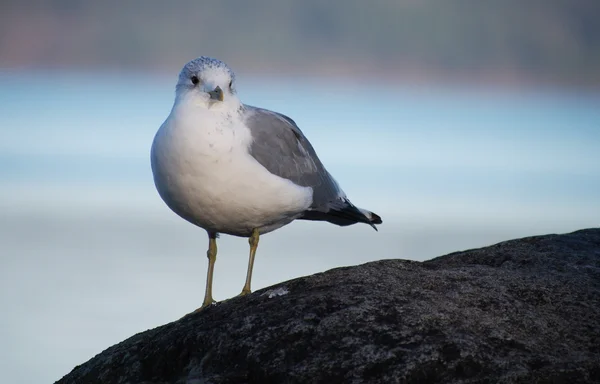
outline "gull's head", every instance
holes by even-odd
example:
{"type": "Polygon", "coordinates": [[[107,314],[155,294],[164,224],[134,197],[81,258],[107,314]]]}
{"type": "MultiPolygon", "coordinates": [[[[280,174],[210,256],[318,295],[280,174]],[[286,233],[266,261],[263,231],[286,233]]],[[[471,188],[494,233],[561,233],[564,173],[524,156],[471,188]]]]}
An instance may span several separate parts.
{"type": "Polygon", "coordinates": [[[177,101],[185,100],[190,101],[196,105],[208,108],[238,108],[240,104],[235,88],[235,75],[231,69],[222,61],[204,56],[202,56],[187,63],[181,70],[176,88],[176,97],[177,101]]]}

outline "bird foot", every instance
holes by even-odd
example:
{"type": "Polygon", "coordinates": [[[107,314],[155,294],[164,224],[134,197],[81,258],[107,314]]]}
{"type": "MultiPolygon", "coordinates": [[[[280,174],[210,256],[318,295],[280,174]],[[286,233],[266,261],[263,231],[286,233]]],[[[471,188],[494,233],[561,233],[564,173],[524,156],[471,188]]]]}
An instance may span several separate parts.
{"type": "Polygon", "coordinates": [[[183,316],[184,317],[200,312],[206,308],[216,304],[217,303],[215,300],[211,300],[211,301],[204,302],[201,307],[183,316]]]}
{"type": "Polygon", "coordinates": [[[245,296],[251,293],[251,290],[247,289],[243,289],[241,293],[238,296],[238,297],[245,296]]]}

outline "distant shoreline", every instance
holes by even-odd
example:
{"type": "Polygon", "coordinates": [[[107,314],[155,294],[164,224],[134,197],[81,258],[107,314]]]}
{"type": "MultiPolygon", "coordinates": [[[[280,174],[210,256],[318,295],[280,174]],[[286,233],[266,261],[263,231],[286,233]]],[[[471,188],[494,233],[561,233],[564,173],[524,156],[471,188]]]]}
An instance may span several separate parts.
{"type": "MultiPolygon", "coordinates": [[[[274,66],[266,69],[229,60],[230,66],[235,67],[237,73],[244,74],[244,78],[260,78],[283,79],[290,78],[317,81],[321,79],[358,86],[384,84],[388,86],[406,86],[420,88],[432,86],[484,89],[503,89],[509,91],[559,89],[570,89],[574,91],[593,92],[600,91],[600,80],[591,75],[589,79],[575,78],[571,79],[561,78],[559,79],[519,72],[481,71],[468,72],[464,71],[452,73],[445,71],[403,69],[397,70],[376,68],[375,72],[372,68],[346,66],[342,68],[326,67],[303,68],[279,66],[274,66]]],[[[89,73],[122,74],[140,73],[143,75],[154,74],[166,79],[173,78],[187,58],[177,63],[160,66],[151,66],[141,69],[137,66],[92,64],[86,65],[76,65],[62,64],[43,67],[39,65],[24,64],[0,65],[0,75],[10,75],[10,73],[35,72],[89,74],[89,73]]]]}
{"type": "Polygon", "coordinates": [[[542,2],[465,2],[409,1],[348,4],[341,0],[325,2],[295,2],[291,0],[262,0],[255,2],[196,2],[170,3],[158,0],[133,1],[126,4],[116,0],[97,2],[32,1],[20,2],[9,0],[0,14],[0,68],[48,68],[79,71],[158,71],[175,75],[186,62],[200,55],[213,56],[226,62],[239,74],[266,76],[325,77],[334,76],[353,83],[400,83],[414,85],[430,85],[488,86],[514,89],[536,87],[565,87],[587,89],[600,89],[600,22],[600,1],[567,2],[560,0],[549,0],[542,2]]]}

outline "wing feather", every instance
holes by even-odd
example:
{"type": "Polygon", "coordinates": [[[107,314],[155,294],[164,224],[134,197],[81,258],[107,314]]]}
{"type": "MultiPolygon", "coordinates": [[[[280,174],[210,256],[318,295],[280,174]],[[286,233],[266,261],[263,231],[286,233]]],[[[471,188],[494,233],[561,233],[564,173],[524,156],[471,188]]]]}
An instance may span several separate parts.
{"type": "Polygon", "coordinates": [[[311,187],[313,191],[313,202],[302,218],[309,220],[324,220],[340,225],[349,225],[358,222],[369,223],[372,227],[374,221],[368,217],[348,200],[338,184],[325,168],[311,144],[293,120],[285,115],[264,109],[245,105],[245,123],[251,131],[253,140],[249,149],[251,155],[271,173],[304,187],[311,187]]]}

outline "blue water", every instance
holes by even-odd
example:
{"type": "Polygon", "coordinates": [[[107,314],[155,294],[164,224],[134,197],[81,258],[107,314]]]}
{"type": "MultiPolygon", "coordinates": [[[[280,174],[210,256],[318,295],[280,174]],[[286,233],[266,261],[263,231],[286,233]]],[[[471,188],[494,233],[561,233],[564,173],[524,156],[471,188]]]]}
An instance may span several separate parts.
{"type": "MultiPolygon", "coordinates": [[[[26,72],[0,72],[0,308],[0,346],[0,383],[52,382],[109,346],[137,332],[174,320],[199,306],[204,286],[206,238],[202,231],[177,218],[164,205],[154,190],[149,163],[149,150],[152,138],[172,106],[175,77],[139,74],[26,72]]],[[[395,85],[346,83],[339,80],[245,79],[240,75],[239,93],[245,102],[279,111],[292,117],[304,131],[327,166],[354,203],[377,212],[385,220],[378,233],[365,226],[341,228],[324,223],[297,222],[264,237],[259,248],[252,285],[256,290],[284,280],[337,267],[386,258],[424,259],[522,236],[568,231],[600,225],[600,93],[565,90],[511,90],[439,87],[412,88],[395,85]]],[[[214,290],[217,300],[237,295],[245,276],[247,241],[223,235],[220,239],[214,290]]]]}
{"type": "MultiPolygon", "coordinates": [[[[351,197],[356,193],[367,204],[371,201],[385,201],[380,209],[394,212],[406,210],[411,198],[428,198],[441,206],[445,200],[468,205],[468,200],[505,206],[534,204],[583,210],[581,225],[590,225],[588,213],[600,211],[600,94],[563,91],[501,91],[461,88],[406,88],[372,84],[348,86],[340,82],[306,81],[253,79],[239,84],[239,92],[245,102],[277,110],[293,117],[313,143],[325,163],[351,197]]],[[[154,133],[169,111],[173,96],[172,78],[166,77],[131,75],[35,73],[4,73],[0,77],[0,185],[28,185],[51,186],[91,184],[108,190],[125,186],[138,187],[142,193],[153,193],[148,162],[148,150],[154,133]]]]}

